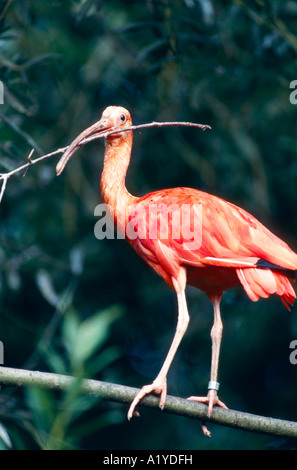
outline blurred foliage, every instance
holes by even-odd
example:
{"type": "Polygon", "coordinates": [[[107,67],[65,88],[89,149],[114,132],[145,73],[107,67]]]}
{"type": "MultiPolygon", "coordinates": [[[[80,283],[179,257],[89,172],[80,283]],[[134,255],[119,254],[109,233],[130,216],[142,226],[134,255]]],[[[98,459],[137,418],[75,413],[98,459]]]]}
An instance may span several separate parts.
{"type": "MultiPolygon", "coordinates": [[[[297,78],[297,6],[295,2],[275,0],[230,1],[215,0],[98,0],[48,1],[0,0],[0,78],[4,85],[4,104],[0,105],[0,160],[2,172],[20,166],[33,147],[37,155],[65,146],[83,129],[98,119],[106,105],[116,104],[128,107],[136,124],[158,120],[185,120],[210,124],[213,131],[203,133],[192,129],[149,129],[135,134],[132,161],[127,177],[129,192],[139,196],[155,189],[176,186],[192,186],[217,194],[248,209],[297,250],[297,198],[296,107],[289,102],[289,83],[297,78]]],[[[122,240],[96,240],[94,233],[94,208],[100,201],[99,178],[102,167],[103,144],[95,141],[82,149],[59,179],[55,175],[56,157],[33,167],[26,174],[10,178],[1,208],[0,340],[5,344],[5,366],[45,370],[137,386],[150,382],[156,376],[174,333],[177,307],[173,293],[122,240]]],[[[125,406],[80,396],[76,388],[68,393],[2,387],[0,398],[0,447],[22,449],[48,448],[67,449],[266,449],[295,447],[291,442],[212,426],[213,438],[206,441],[197,422],[144,410],[140,419],[127,423],[125,406]]],[[[224,328],[220,369],[221,399],[234,409],[297,421],[296,394],[297,368],[289,363],[289,344],[297,335],[296,307],[289,314],[276,298],[252,303],[240,289],[224,294],[222,305],[224,328]]],[[[205,295],[193,289],[187,289],[191,323],[169,374],[169,393],[184,396],[205,394],[209,376],[211,307],[205,295]]]]}

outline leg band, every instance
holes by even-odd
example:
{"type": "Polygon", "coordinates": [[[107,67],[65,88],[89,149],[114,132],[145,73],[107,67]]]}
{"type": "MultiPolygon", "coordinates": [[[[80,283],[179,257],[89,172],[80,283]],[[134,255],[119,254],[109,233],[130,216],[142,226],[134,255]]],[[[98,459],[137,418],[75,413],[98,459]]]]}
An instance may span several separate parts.
{"type": "Polygon", "coordinates": [[[218,391],[219,389],[220,384],[218,382],[214,381],[209,381],[208,386],[208,390],[214,390],[218,391]]]}

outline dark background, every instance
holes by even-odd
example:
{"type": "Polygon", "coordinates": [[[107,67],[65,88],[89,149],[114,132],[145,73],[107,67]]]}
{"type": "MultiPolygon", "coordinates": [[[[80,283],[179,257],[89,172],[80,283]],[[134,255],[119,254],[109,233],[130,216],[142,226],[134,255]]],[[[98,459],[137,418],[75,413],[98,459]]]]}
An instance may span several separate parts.
{"type": "MultiPolygon", "coordinates": [[[[0,105],[0,160],[2,173],[20,166],[34,147],[34,158],[69,144],[76,135],[99,118],[103,109],[110,104],[129,108],[135,124],[153,121],[182,120],[210,124],[213,130],[207,132],[183,128],[150,129],[135,133],[132,159],[127,178],[127,187],[132,194],[141,195],[156,189],[178,186],[196,187],[227,199],[247,209],[297,250],[297,201],[296,106],[290,103],[290,81],[297,79],[297,4],[291,1],[153,0],[0,1],[0,77],[5,89],[4,104],[0,105]]],[[[150,382],[156,377],[174,334],[177,308],[174,293],[122,240],[97,240],[94,235],[94,208],[101,200],[99,185],[104,149],[102,140],[82,148],[58,179],[55,174],[56,156],[10,178],[1,207],[1,229],[0,338],[4,345],[5,366],[76,375],[138,387],[150,382]]],[[[212,439],[203,437],[199,422],[142,409],[141,418],[126,422],[127,406],[80,396],[76,390],[64,394],[45,390],[2,387],[0,396],[1,448],[8,448],[7,433],[14,449],[262,449],[295,448],[297,443],[211,425],[212,439]]],[[[222,301],[224,328],[220,368],[221,399],[233,409],[290,420],[297,420],[296,393],[297,367],[289,363],[290,342],[297,338],[296,306],[289,313],[277,297],[252,303],[241,288],[225,294],[222,301]]],[[[210,366],[212,311],[208,297],[190,287],[187,292],[191,323],[168,375],[168,393],[177,396],[202,395],[206,393],[210,366]]]]}

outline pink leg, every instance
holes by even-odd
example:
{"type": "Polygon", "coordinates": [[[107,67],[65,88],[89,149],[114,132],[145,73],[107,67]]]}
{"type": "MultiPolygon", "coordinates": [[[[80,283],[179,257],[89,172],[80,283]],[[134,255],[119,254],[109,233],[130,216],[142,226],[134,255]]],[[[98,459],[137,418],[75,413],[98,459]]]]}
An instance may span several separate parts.
{"type": "MultiPolygon", "coordinates": [[[[221,319],[220,310],[220,297],[215,296],[211,299],[213,304],[214,312],[214,321],[213,326],[211,330],[212,350],[211,367],[210,379],[208,387],[209,391],[207,396],[203,397],[192,396],[187,399],[208,404],[208,416],[211,416],[213,408],[216,405],[225,409],[228,409],[226,405],[220,400],[219,400],[217,392],[219,387],[219,383],[217,382],[218,376],[218,372],[220,349],[222,334],[223,327],[221,319]]],[[[204,423],[202,423],[202,427],[204,434],[210,437],[210,433],[204,423]]]]}
{"type": "Polygon", "coordinates": [[[162,367],[157,377],[152,384],[144,386],[136,396],[131,405],[128,412],[128,419],[130,420],[135,412],[136,407],[143,397],[153,392],[161,395],[159,405],[162,410],[164,408],[167,394],[167,374],[180,343],[187,329],[189,321],[189,317],[185,294],[185,275],[184,277],[183,288],[180,292],[177,281],[173,280],[174,287],[176,287],[178,303],[178,319],[176,331],[170,348],[162,367]]]}

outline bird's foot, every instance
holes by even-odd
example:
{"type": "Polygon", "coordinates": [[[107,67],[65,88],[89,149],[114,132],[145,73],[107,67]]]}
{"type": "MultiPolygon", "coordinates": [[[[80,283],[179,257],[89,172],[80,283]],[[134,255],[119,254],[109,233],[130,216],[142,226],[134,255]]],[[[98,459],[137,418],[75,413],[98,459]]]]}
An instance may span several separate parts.
{"type": "MultiPolygon", "coordinates": [[[[214,406],[218,406],[228,410],[228,407],[218,398],[217,391],[212,389],[208,391],[208,395],[204,397],[200,397],[192,396],[187,399],[190,400],[202,403],[208,404],[208,407],[207,416],[210,417],[212,413],[213,409],[214,406]]],[[[202,421],[201,424],[203,433],[208,437],[211,437],[211,434],[207,427],[206,428],[205,422],[202,421]]]]}
{"type": "Polygon", "coordinates": [[[187,399],[190,400],[202,403],[208,403],[208,407],[207,416],[210,417],[212,413],[213,409],[214,406],[218,406],[224,408],[224,409],[228,409],[228,407],[218,398],[217,391],[215,390],[209,390],[208,395],[204,397],[200,397],[192,396],[187,399]]]}
{"type": "Polygon", "coordinates": [[[138,413],[135,409],[139,402],[147,395],[151,393],[155,393],[156,394],[161,395],[160,400],[159,407],[163,410],[165,404],[167,393],[167,384],[166,379],[160,379],[156,378],[152,384],[144,386],[136,396],[130,406],[127,416],[129,420],[138,413]]]}

